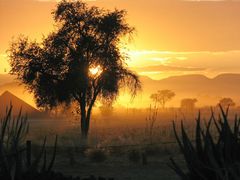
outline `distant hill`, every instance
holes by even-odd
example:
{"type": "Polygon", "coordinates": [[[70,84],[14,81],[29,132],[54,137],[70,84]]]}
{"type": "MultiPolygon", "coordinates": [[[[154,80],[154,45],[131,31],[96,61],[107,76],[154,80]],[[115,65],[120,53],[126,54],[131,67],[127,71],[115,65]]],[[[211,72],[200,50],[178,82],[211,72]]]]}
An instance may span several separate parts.
{"type": "Polygon", "coordinates": [[[239,92],[240,88],[240,74],[222,74],[212,79],[205,77],[207,76],[201,75],[193,75],[175,76],[160,80],[153,80],[149,78],[144,77],[143,79],[141,78],[143,84],[145,89],[143,90],[150,90],[154,87],[160,88],[161,89],[166,88],[171,89],[177,91],[181,91],[190,93],[194,93],[194,94],[203,92],[204,93],[215,93],[219,94],[219,92],[230,95],[230,94],[239,95],[240,98],[240,96],[239,92]]]}
{"type": "Polygon", "coordinates": [[[203,75],[193,75],[175,76],[160,80],[153,80],[149,78],[145,77],[141,78],[143,85],[143,90],[144,94],[150,94],[162,89],[170,89],[176,93],[175,101],[179,102],[182,98],[191,97],[197,98],[199,101],[199,105],[205,105],[207,104],[212,105],[216,105],[219,99],[223,97],[230,97],[235,99],[236,103],[240,105],[240,74],[222,74],[212,79],[207,77],[203,75]]]}
{"type": "MultiPolygon", "coordinates": [[[[150,95],[158,90],[165,89],[170,89],[176,93],[176,97],[170,102],[169,106],[179,106],[181,99],[186,98],[197,98],[198,100],[197,105],[201,106],[208,105],[216,105],[221,97],[229,97],[233,98],[238,105],[240,105],[240,74],[222,74],[213,78],[209,78],[203,75],[193,75],[175,76],[160,80],[154,80],[146,76],[140,76],[143,88],[142,92],[135,98],[134,103],[139,106],[148,106],[152,102],[149,98],[150,95]]],[[[12,81],[3,85],[0,78],[0,94],[6,91],[6,90],[16,95],[23,100],[29,104],[34,105],[33,95],[26,91],[23,85],[19,85],[16,81],[12,81]]],[[[124,96],[120,102],[124,105],[130,101],[128,97],[124,96]]]]}
{"type": "Polygon", "coordinates": [[[6,108],[10,106],[11,103],[13,107],[13,112],[12,110],[13,115],[18,115],[18,114],[21,108],[22,110],[22,114],[27,114],[29,116],[37,116],[41,113],[36,109],[19,98],[8,91],[5,91],[4,93],[0,95],[0,116],[5,115],[6,111],[6,108]]]}
{"type": "Polygon", "coordinates": [[[33,95],[28,92],[24,86],[19,84],[20,83],[13,81],[15,82],[11,82],[6,84],[0,85],[0,94],[5,93],[3,92],[8,91],[12,93],[13,94],[17,95],[17,97],[18,97],[27,103],[34,107],[36,107],[34,102],[33,95]]]}

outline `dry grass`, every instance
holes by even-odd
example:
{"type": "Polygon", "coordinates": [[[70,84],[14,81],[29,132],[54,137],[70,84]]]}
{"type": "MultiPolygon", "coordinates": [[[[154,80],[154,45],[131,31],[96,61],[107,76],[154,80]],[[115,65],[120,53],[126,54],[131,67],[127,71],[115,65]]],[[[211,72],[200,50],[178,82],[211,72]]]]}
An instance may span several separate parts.
{"type": "MultiPolygon", "coordinates": [[[[49,145],[54,140],[55,134],[59,134],[58,152],[55,167],[58,170],[66,174],[89,176],[91,174],[96,176],[115,177],[118,179],[139,180],[154,180],[158,179],[163,180],[174,180],[178,178],[173,171],[168,167],[170,157],[174,157],[184,167],[184,163],[177,146],[172,127],[172,121],[175,120],[178,126],[181,119],[183,120],[188,134],[190,138],[194,136],[195,126],[195,118],[197,114],[197,110],[193,113],[183,115],[178,109],[169,109],[164,112],[160,111],[154,119],[149,119],[154,121],[154,126],[149,126],[150,120],[146,125],[146,119],[149,115],[147,110],[136,110],[132,111],[128,110],[127,115],[122,112],[113,115],[109,117],[103,117],[97,114],[93,116],[88,144],[90,147],[87,154],[85,152],[86,148],[82,148],[82,144],[80,140],[80,126],[69,124],[68,120],[31,121],[31,127],[34,133],[30,134],[29,138],[39,140],[47,134],[49,145]],[[129,152],[139,152],[141,159],[134,162],[129,161],[129,152]],[[145,153],[147,160],[147,165],[143,165],[141,154],[145,153]],[[102,161],[95,160],[104,154],[104,157],[102,161]]],[[[204,109],[202,115],[203,119],[209,117],[210,109],[204,109]]],[[[233,117],[234,111],[230,112],[230,118],[233,117]]]]}

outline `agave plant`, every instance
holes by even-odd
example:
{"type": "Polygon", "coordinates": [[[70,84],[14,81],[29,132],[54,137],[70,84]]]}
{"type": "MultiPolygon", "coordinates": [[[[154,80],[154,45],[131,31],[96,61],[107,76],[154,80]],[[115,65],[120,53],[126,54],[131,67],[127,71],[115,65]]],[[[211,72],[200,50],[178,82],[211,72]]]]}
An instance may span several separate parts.
{"type": "Polygon", "coordinates": [[[47,173],[51,171],[56,155],[57,136],[55,142],[53,155],[49,164],[47,166],[47,155],[45,146],[46,142],[46,137],[45,139],[40,152],[35,160],[31,161],[31,144],[29,140],[25,148],[25,141],[29,128],[29,124],[26,116],[22,116],[21,109],[19,115],[15,118],[12,117],[12,105],[10,108],[6,110],[6,114],[5,117],[1,119],[0,124],[0,179],[8,180],[9,179],[13,180],[18,179],[16,180],[24,179],[23,177],[41,173],[47,173]]]}
{"type": "Polygon", "coordinates": [[[12,107],[11,105],[9,110],[7,108],[5,117],[1,120],[0,125],[0,172],[1,176],[6,177],[8,177],[13,174],[18,174],[21,169],[22,165],[21,164],[20,155],[22,152],[22,142],[26,135],[28,131],[28,127],[27,118],[22,116],[21,113],[21,109],[17,118],[13,118],[11,117],[12,111],[12,107]]]}
{"type": "Polygon", "coordinates": [[[217,120],[215,117],[213,111],[210,119],[203,129],[201,123],[201,119],[200,112],[196,121],[195,140],[191,141],[184,127],[183,123],[181,123],[181,138],[177,132],[175,123],[173,123],[173,127],[176,139],[178,143],[185,160],[186,164],[186,168],[183,168],[172,159],[170,166],[179,176],[183,180],[240,180],[240,143],[239,139],[240,127],[240,119],[236,116],[234,123],[232,128],[231,128],[228,117],[228,107],[226,113],[220,105],[221,114],[217,120]],[[216,133],[212,131],[213,128],[216,129],[216,133]]]}

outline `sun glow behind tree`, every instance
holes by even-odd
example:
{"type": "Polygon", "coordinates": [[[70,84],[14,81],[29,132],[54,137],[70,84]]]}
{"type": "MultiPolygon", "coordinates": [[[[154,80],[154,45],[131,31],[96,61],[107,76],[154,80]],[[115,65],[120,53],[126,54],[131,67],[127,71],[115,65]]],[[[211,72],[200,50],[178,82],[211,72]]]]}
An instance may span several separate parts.
{"type": "Polygon", "coordinates": [[[94,77],[96,77],[100,76],[103,71],[102,67],[99,65],[95,66],[93,66],[89,68],[90,75],[94,77]]]}

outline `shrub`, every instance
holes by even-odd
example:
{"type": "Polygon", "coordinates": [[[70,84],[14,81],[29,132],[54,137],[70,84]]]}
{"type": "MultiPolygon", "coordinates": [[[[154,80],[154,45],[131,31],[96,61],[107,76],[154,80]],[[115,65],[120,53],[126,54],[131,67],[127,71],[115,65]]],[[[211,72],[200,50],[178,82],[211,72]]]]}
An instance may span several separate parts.
{"type": "Polygon", "coordinates": [[[155,125],[157,120],[158,112],[158,107],[155,105],[154,107],[150,107],[152,106],[150,105],[148,117],[146,117],[145,133],[145,138],[146,138],[145,140],[149,142],[151,143],[149,144],[153,144],[153,140],[155,131],[154,132],[155,128],[155,125]]]}
{"type": "Polygon", "coordinates": [[[145,155],[151,156],[155,156],[160,154],[161,153],[161,149],[159,145],[153,144],[149,144],[151,145],[146,145],[143,150],[145,150],[143,151],[147,154],[145,155]]]}
{"type": "Polygon", "coordinates": [[[89,149],[85,151],[85,155],[93,162],[95,162],[99,163],[104,162],[107,158],[107,154],[105,150],[101,148],[92,148],[94,149],[89,149]]]}
{"type": "Polygon", "coordinates": [[[181,137],[177,134],[175,123],[173,123],[173,127],[176,139],[183,155],[186,163],[187,172],[185,172],[172,158],[170,166],[179,176],[183,180],[240,180],[240,144],[239,137],[240,133],[239,129],[240,123],[240,119],[236,117],[234,124],[232,129],[230,125],[228,117],[228,108],[225,113],[223,109],[220,105],[221,114],[217,121],[212,110],[212,115],[209,121],[203,129],[201,123],[201,119],[200,112],[196,121],[195,140],[193,141],[190,140],[188,135],[185,130],[183,123],[181,123],[181,137]],[[217,133],[213,133],[213,129],[214,127],[217,133]]]}
{"type": "Polygon", "coordinates": [[[137,150],[130,150],[128,154],[128,157],[129,161],[136,163],[139,163],[141,159],[141,153],[137,150]]]}
{"type": "Polygon", "coordinates": [[[69,160],[70,166],[74,166],[76,164],[75,153],[74,149],[70,147],[69,149],[68,147],[67,153],[69,160]]]}

